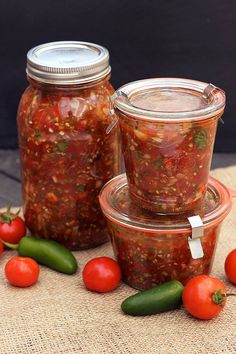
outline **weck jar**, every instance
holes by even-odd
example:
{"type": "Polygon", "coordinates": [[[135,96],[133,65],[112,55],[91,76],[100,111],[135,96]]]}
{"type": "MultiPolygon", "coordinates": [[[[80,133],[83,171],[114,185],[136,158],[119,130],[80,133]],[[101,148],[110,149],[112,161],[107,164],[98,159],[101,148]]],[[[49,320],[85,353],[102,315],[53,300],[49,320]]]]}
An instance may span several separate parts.
{"type": "Polygon", "coordinates": [[[202,218],[198,215],[184,219],[182,215],[157,215],[153,218],[153,213],[147,210],[139,208],[130,197],[127,176],[123,174],[114,178],[105,185],[101,191],[100,198],[100,204],[107,221],[114,253],[121,268],[123,281],[132,287],[142,290],[148,289],[171,280],[177,279],[185,285],[193,276],[210,273],[213,263],[219,235],[222,224],[232,207],[232,197],[236,196],[235,191],[231,191],[219,181],[211,177],[208,181],[208,186],[203,205],[204,214],[202,218]]]}
{"type": "Polygon", "coordinates": [[[131,198],[141,207],[160,214],[184,214],[189,216],[203,213],[202,207],[206,191],[213,150],[218,122],[224,110],[225,104],[225,95],[223,90],[211,84],[194,80],[178,78],[154,78],[131,82],[118,89],[112,99],[116,113],[119,118],[125,164],[131,198]]]}
{"type": "Polygon", "coordinates": [[[108,132],[108,128],[113,119],[109,113],[109,97],[113,94],[114,90],[109,81],[110,76],[109,53],[104,47],[92,43],[76,42],[56,42],[40,45],[30,50],[27,55],[27,76],[29,84],[20,101],[17,118],[21,161],[24,210],[24,215],[27,227],[32,233],[41,237],[53,239],[74,250],[94,247],[107,241],[108,235],[106,224],[99,207],[98,196],[101,187],[120,172],[121,158],[119,139],[119,128],[117,127],[108,132]]]}

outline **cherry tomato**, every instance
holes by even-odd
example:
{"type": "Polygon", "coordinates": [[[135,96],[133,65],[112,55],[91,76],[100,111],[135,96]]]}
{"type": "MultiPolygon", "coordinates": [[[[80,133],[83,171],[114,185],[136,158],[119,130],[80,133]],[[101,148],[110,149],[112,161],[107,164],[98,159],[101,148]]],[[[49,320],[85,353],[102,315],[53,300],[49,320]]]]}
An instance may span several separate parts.
{"type": "Polygon", "coordinates": [[[24,222],[21,217],[18,216],[20,211],[19,209],[15,214],[14,214],[10,212],[10,207],[8,207],[5,213],[0,213],[0,237],[3,241],[15,244],[17,244],[24,235],[25,237],[26,231],[26,227],[24,222]]]}
{"type": "Polygon", "coordinates": [[[17,257],[14,257],[8,261],[5,267],[5,274],[10,284],[19,287],[28,287],[36,283],[38,279],[39,275],[39,265],[32,258],[15,256],[17,257]]]}
{"type": "Polygon", "coordinates": [[[226,301],[226,289],[224,284],[218,279],[211,276],[205,275],[199,275],[189,280],[184,289],[182,297],[184,306],[191,315],[199,319],[207,320],[217,316],[220,311],[222,311],[226,301]]]}
{"type": "Polygon", "coordinates": [[[236,284],[236,249],[233,249],[228,255],[225,261],[225,272],[227,276],[227,277],[231,283],[236,284]]]}
{"type": "Polygon", "coordinates": [[[101,292],[108,292],[113,290],[117,288],[120,282],[121,278],[121,272],[118,263],[114,260],[108,257],[100,257],[90,260],[84,267],[82,275],[84,283],[87,289],[92,291],[101,292]]]}

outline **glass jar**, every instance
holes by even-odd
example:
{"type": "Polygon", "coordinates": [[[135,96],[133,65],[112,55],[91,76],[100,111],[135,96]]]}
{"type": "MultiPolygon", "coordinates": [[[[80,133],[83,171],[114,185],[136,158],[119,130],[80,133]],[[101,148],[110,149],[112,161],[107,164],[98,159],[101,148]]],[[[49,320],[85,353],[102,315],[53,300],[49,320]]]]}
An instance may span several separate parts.
{"type": "Polygon", "coordinates": [[[177,279],[184,284],[195,275],[207,274],[211,271],[218,238],[222,222],[231,210],[232,200],[230,191],[217,180],[210,178],[204,204],[204,215],[200,229],[191,227],[190,218],[183,219],[181,215],[161,216],[155,217],[148,211],[142,210],[130,199],[126,175],[121,175],[108,182],[103,188],[100,195],[100,204],[107,221],[114,253],[120,265],[124,282],[133,287],[142,290],[150,288],[173,279],[177,279]]]}
{"type": "Polygon", "coordinates": [[[119,118],[125,164],[131,198],[142,207],[160,214],[178,214],[183,213],[190,215],[201,214],[202,206],[206,191],[218,121],[223,112],[225,104],[225,96],[222,90],[206,83],[192,80],[172,78],[158,78],[142,80],[130,83],[121,87],[114,96],[114,104],[116,113],[119,118]]]}
{"type": "Polygon", "coordinates": [[[55,42],[45,44],[34,48],[29,51],[27,57],[27,73],[29,84],[20,101],[17,115],[21,161],[24,208],[24,215],[27,227],[32,233],[41,237],[53,239],[74,250],[94,247],[107,241],[108,235],[105,221],[100,210],[98,199],[98,195],[101,188],[105,183],[120,172],[121,164],[121,158],[119,138],[119,127],[108,133],[106,131],[112,120],[109,114],[109,97],[115,91],[109,82],[110,73],[109,58],[109,52],[104,48],[95,44],[80,42],[55,42]]]}

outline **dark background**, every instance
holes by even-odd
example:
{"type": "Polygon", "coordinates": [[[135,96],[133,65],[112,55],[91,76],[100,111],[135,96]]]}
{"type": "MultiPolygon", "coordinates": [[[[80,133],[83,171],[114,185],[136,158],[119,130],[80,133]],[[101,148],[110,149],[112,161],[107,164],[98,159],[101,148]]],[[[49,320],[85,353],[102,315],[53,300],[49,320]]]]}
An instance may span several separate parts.
{"type": "Polygon", "coordinates": [[[112,83],[117,88],[127,82],[148,77],[173,76],[191,78],[213,83],[226,91],[227,97],[227,107],[224,117],[225,125],[219,125],[215,151],[222,152],[236,152],[236,74],[236,47],[235,43],[236,29],[236,5],[235,0],[208,0],[204,1],[186,0],[149,0],[137,1],[119,0],[92,0],[88,1],[74,0],[44,0],[38,1],[20,0],[0,0],[0,50],[1,60],[0,99],[0,148],[17,148],[17,136],[15,120],[16,112],[19,99],[27,83],[25,76],[26,53],[32,47],[46,42],[60,40],[74,40],[91,41],[105,46],[110,50],[112,70],[112,83]]]}

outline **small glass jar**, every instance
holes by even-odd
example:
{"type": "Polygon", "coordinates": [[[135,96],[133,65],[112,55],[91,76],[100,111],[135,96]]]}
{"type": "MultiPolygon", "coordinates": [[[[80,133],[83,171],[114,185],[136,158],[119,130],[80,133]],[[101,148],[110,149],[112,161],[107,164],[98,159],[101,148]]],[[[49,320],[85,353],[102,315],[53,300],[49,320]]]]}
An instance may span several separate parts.
{"type": "Polygon", "coordinates": [[[114,96],[114,103],[115,111],[119,118],[125,164],[131,198],[142,207],[160,214],[180,214],[191,215],[200,214],[207,187],[208,178],[218,121],[223,112],[225,104],[225,96],[222,90],[206,83],[192,80],[172,78],[159,78],[136,81],[128,84],[118,89],[114,96]]]}
{"type": "Polygon", "coordinates": [[[181,215],[161,216],[155,217],[148,211],[142,210],[129,198],[127,179],[125,175],[121,175],[108,182],[103,188],[100,195],[100,204],[108,224],[113,249],[122,271],[123,280],[130,286],[141,290],[148,289],[165,282],[176,279],[184,284],[195,275],[208,274],[211,270],[218,238],[222,222],[231,210],[232,202],[232,195],[228,189],[217,180],[210,178],[204,204],[204,215],[202,219],[201,234],[197,226],[197,233],[191,226],[190,219],[183,219],[181,215]]]}
{"type": "Polygon", "coordinates": [[[104,48],[95,44],[80,42],[55,42],[41,45],[30,50],[27,56],[27,73],[29,84],[20,101],[17,115],[21,161],[24,208],[24,215],[27,226],[32,233],[41,237],[53,239],[74,250],[93,247],[103,243],[108,239],[106,224],[99,207],[98,196],[101,187],[110,179],[120,173],[121,163],[121,157],[118,126],[108,134],[106,130],[112,119],[109,113],[109,97],[115,91],[109,82],[110,73],[109,58],[109,52],[104,48]]]}

